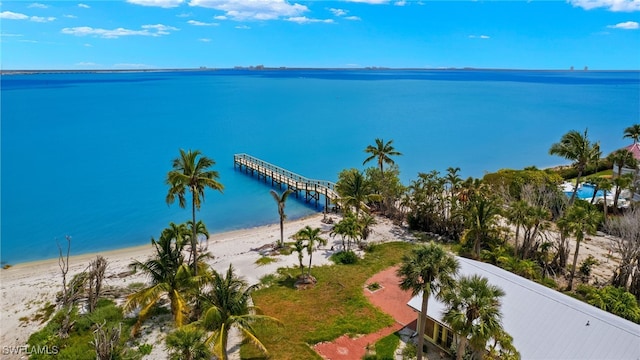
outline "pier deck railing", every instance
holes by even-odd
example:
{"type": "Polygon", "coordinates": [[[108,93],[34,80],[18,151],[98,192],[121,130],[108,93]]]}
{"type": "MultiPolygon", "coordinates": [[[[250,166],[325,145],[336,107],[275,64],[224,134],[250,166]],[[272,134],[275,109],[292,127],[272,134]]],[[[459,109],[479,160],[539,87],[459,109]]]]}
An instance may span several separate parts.
{"type": "Polygon", "coordinates": [[[278,184],[281,188],[284,184],[291,190],[295,192],[297,197],[300,191],[304,191],[307,201],[313,199],[318,203],[319,199],[319,195],[324,195],[326,200],[326,206],[328,207],[329,201],[334,201],[339,197],[336,191],[336,184],[330,181],[310,179],[265,161],[244,153],[239,154],[234,154],[234,167],[238,166],[241,170],[244,166],[245,172],[251,171],[252,174],[256,173],[258,178],[263,177],[265,181],[270,178],[273,185],[278,184]]]}

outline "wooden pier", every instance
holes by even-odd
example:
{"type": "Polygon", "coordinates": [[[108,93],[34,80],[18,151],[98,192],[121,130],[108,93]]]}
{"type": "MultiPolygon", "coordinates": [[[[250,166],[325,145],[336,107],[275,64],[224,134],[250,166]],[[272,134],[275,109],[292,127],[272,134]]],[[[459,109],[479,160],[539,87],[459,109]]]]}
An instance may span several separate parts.
{"type": "Polygon", "coordinates": [[[250,173],[257,176],[258,180],[263,179],[266,184],[269,179],[272,186],[278,185],[281,190],[284,184],[289,189],[299,198],[300,193],[304,192],[306,202],[314,201],[317,209],[321,194],[325,200],[325,212],[329,209],[330,202],[338,199],[338,195],[335,189],[337,184],[327,181],[309,179],[295,173],[246,154],[234,154],[234,170],[237,166],[240,170],[244,169],[245,173],[250,173]]]}

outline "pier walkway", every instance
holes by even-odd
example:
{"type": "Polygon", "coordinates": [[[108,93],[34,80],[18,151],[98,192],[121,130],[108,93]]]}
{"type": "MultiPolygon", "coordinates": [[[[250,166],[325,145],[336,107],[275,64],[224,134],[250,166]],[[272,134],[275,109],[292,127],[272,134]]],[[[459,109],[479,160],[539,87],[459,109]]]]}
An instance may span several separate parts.
{"type": "Polygon", "coordinates": [[[234,154],[234,170],[236,166],[241,170],[244,168],[245,173],[250,173],[257,176],[258,180],[263,179],[265,184],[269,178],[273,187],[277,184],[281,190],[283,185],[295,193],[296,197],[299,197],[301,192],[304,192],[306,202],[314,201],[317,208],[321,195],[325,198],[325,211],[329,210],[329,205],[331,201],[336,201],[339,197],[335,189],[337,184],[329,181],[309,179],[295,173],[246,154],[234,154]]]}

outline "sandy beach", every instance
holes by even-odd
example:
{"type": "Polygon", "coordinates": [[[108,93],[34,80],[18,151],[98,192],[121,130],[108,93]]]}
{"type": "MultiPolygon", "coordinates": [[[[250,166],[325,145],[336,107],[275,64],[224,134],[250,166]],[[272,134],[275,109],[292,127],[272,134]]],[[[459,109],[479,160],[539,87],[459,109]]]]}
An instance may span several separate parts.
{"type": "MultiPolygon", "coordinates": [[[[55,303],[57,293],[61,288],[61,274],[57,259],[20,264],[7,269],[0,270],[0,284],[2,307],[0,315],[0,346],[25,346],[28,336],[45,325],[30,319],[48,302],[55,303]]],[[[208,240],[206,246],[214,258],[208,261],[212,267],[218,271],[225,271],[232,263],[237,274],[243,277],[251,284],[258,282],[261,277],[274,272],[281,267],[297,266],[297,254],[277,257],[278,261],[262,266],[255,264],[261,255],[257,248],[276,242],[279,238],[279,224],[264,226],[212,235],[208,240]]],[[[154,253],[151,245],[147,245],[99,253],[109,261],[104,287],[126,287],[133,283],[142,283],[148,280],[143,273],[128,274],[128,265],[134,260],[144,261],[154,253]]],[[[589,255],[593,255],[600,263],[593,271],[592,280],[603,282],[609,279],[617,263],[614,256],[610,259],[607,255],[611,240],[601,234],[589,237],[581,246],[579,262],[589,255]]],[[[328,244],[318,249],[314,255],[314,265],[329,264],[329,256],[333,253],[332,246],[337,250],[341,243],[340,238],[332,238],[328,235],[333,225],[322,223],[323,215],[317,214],[310,217],[285,223],[285,240],[306,225],[321,228],[323,236],[329,240],[328,244]]],[[[151,319],[143,329],[143,333],[140,343],[149,343],[154,345],[152,354],[147,359],[166,359],[163,337],[171,330],[171,319],[151,319]],[[167,326],[154,326],[160,324],[167,326]]],[[[414,238],[403,228],[393,225],[390,220],[377,217],[378,223],[374,226],[369,242],[410,241],[414,238]]],[[[97,254],[72,256],[70,263],[69,277],[84,270],[97,254]]],[[[332,215],[334,221],[340,220],[336,215],[332,215]]],[[[571,243],[571,254],[576,245],[571,243]]],[[[236,350],[234,358],[240,358],[236,350]]],[[[309,260],[305,254],[305,262],[309,260]]]]}
{"type": "MultiPolygon", "coordinates": [[[[62,277],[57,258],[42,261],[18,264],[7,269],[0,270],[0,284],[2,307],[0,315],[0,346],[20,346],[25,345],[29,335],[45,326],[37,321],[28,321],[48,302],[55,303],[57,292],[61,290],[62,277]]],[[[225,271],[232,263],[237,274],[243,277],[251,284],[258,282],[260,278],[267,274],[274,273],[279,267],[298,266],[297,253],[277,257],[278,261],[262,266],[255,265],[261,255],[257,249],[265,245],[274,243],[279,239],[280,229],[277,224],[211,235],[206,245],[214,259],[207,261],[216,271],[225,271]]],[[[145,261],[154,253],[151,245],[121,249],[100,253],[108,262],[104,287],[126,287],[130,284],[144,282],[149,280],[141,273],[120,277],[129,271],[128,266],[133,260],[145,261]]],[[[314,265],[329,264],[329,257],[332,253],[331,247],[338,249],[341,243],[340,238],[332,238],[328,235],[333,225],[322,223],[323,215],[317,214],[310,217],[285,223],[284,234],[286,239],[305,226],[318,227],[322,229],[322,237],[329,239],[329,244],[318,249],[313,257],[314,265]]],[[[409,239],[404,230],[394,225],[388,220],[379,218],[368,241],[376,242],[409,239]]],[[[150,342],[154,344],[152,356],[145,358],[158,359],[164,358],[164,343],[157,340],[156,328],[144,333],[140,343],[150,342]]],[[[98,254],[71,256],[69,278],[84,270],[98,254]]],[[[309,258],[305,255],[305,265],[309,258]]],[[[338,218],[333,214],[334,221],[338,218]]]]}

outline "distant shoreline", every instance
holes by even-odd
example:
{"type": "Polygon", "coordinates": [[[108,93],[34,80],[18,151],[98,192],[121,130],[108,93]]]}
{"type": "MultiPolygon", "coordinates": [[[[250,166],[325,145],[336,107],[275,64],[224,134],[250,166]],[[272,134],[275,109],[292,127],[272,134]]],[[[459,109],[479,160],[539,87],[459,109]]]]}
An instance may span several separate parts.
{"type": "Polygon", "coordinates": [[[640,69],[616,70],[582,70],[560,69],[520,69],[498,68],[477,68],[469,67],[457,68],[453,67],[449,68],[400,68],[378,67],[342,68],[324,68],[302,67],[266,67],[260,65],[256,66],[238,66],[231,68],[210,68],[206,67],[196,68],[160,68],[138,69],[40,69],[27,70],[25,69],[5,70],[0,70],[0,75],[21,75],[44,74],[79,74],[84,73],[88,74],[105,73],[133,73],[156,72],[196,72],[235,71],[254,71],[258,72],[263,71],[444,71],[493,71],[498,72],[502,71],[517,72],[538,72],[561,73],[597,73],[636,72],[640,72],[640,69]]]}

